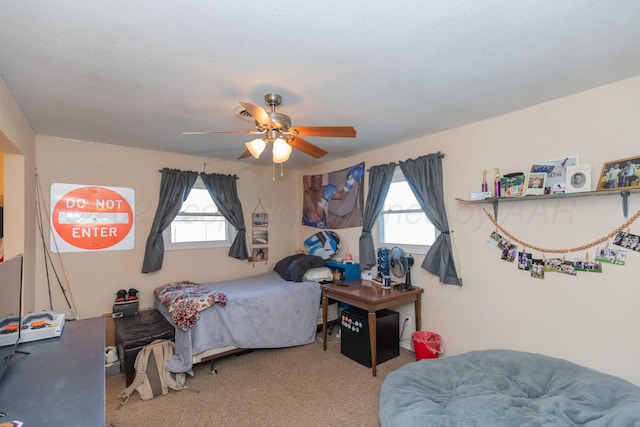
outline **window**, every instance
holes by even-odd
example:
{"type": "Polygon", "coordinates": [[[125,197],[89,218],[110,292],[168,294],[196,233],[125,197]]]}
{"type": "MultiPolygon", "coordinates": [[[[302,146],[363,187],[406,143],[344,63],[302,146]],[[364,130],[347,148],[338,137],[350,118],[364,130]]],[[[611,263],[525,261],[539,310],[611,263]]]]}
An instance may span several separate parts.
{"type": "Polygon", "coordinates": [[[219,211],[201,180],[198,178],[187,199],[183,204],[180,211],[172,222],[170,226],[165,229],[163,233],[165,244],[165,249],[170,250],[193,249],[223,247],[230,247],[232,243],[233,228],[219,211]]]}
{"type": "Polygon", "coordinates": [[[379,216],[379,244],[383,246],[398,246],[408,252],[425,253],[435,240],[436,232],[435,227],[430,222],[420,207],[401,170],[396,168],[393,179],[384,203],[384,207],[379,216]]]}

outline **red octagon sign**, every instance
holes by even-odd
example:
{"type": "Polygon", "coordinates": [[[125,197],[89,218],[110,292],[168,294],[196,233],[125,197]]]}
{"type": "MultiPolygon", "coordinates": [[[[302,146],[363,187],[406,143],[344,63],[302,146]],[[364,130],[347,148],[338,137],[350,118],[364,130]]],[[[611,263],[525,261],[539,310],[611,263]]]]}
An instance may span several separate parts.
{"type": "Polygon", "coordinates": [[[52,225],[58,235],[66,242],[75,247],[88,250],[95,250],[108,248],[118,244],[127,236],[132,229],[134,218],[133,211],[129,203],[123,196],[112,190],[104,187],[88,186],[75,189],[63,195],[55,205],[52,211],[52,225]]]}

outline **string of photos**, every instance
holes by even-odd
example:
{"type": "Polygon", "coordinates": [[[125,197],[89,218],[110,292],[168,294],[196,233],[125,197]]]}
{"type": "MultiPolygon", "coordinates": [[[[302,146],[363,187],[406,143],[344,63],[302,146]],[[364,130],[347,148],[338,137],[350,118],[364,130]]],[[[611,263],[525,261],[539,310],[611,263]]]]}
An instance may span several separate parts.
{"type": "Polygon", "coordinates": [[[640,217],[640,209],[624,223],[608,234],[588,243],[574,247],[566,248],[545,248],[527,242],[506,231],[487,210],[483,209],[488,218],[494,224],[495,228],[485,243],[492,249],[499,248],[502,252],[501,259],[510,262],[517,260],[518,270],[529,271],[532,278],[544,279],[545,272],[557,272],[575,276],[579,272],[592,272],[601,273],[603,264],[610,264],[624,267],[628,250],[640,252],[640,236],[630,233],[630,225],[640,217]],[[572,260],[566,259],[566,254],[572,253],[581,254],[584,250],[584,256],[576,256],[572,260]],[[594,259],[590,258],[589,250],[594,248],[594,259]],[[534,258],[532,251],[540,252],[539,257],[534,258]],[[612,241],[615,248],[609,246],[609,241],[612,241]],[[555,255],[547,258],[548,254],[555,255]]]}
{"type": "Polygon", "coordinates": [[[255,262],[265,262],[266,266],[268,259],[268,225],[269,221],[268,214],[262,205],[260,198],[252,213],[252,225],[251,248],[251,261],[255,267],[255,262]]]}

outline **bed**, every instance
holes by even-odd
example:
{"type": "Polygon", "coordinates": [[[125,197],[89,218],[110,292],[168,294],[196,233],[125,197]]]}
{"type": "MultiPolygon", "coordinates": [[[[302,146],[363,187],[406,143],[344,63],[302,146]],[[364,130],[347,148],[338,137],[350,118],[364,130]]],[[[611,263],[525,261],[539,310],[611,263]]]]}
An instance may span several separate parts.
{"type": "Polygon", "coordinates": [[[379,398],[379,418],[382,427],[405,426],[583,426],[640,426],[640,388],[622,379],[592,370],[567,361],[538,354],[506,350],[483,350],[437,359],[426,359],[408,364],[389,374],[382,383],[379,398]]]}
{"type": "Polygon", "coordinates": [[[203,284],[197,286],[224,296],[224,301],[214,304],[198,313],[198,318],[187,327],[180,323],[157,295],[160,287],[155,290],[154,306],[175,328],[176,353],[166,366],[171,372],[189,372],[193,364],[208,361],[242,350],[252,349],[288,347],[309,344],[315,340],[321,296],[319,282],[329,277],[332,272],[327,268],[319,268],[325,263],[321,258],[308,256],[293,256],[282,259],[273,271],[241,279],[203,284]]]}

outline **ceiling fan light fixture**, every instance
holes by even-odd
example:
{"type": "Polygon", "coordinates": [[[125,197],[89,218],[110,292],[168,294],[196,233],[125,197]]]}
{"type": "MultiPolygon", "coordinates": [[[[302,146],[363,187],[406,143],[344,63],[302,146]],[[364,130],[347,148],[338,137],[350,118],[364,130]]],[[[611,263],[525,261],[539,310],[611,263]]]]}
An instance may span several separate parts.
{"type": "Polygon", "coordinates": [[[265,148],[267,143],[265,140],[259,138],[246,143],[247,150],[257,159],[258,159],[265,148]]]}
{"type": "Polygon", "coordinates": [[[282,163],[286,162],[289,158],[292,152],[292,147],[282,138],[278,138],[274,141],[273,148],[273,163],[282,163]]]}
{"type": "Polygon", "coordinates": [[[240,106],[234,110],[234,114],[243,120],[254,122],[255,129],[251,130],[207,131],[194,131],[180,132],[185,135],[204,135],[225,133],[258,135],[264,137],[245,143],[247,149],[237,158],[244,159],[252,156],[258,160],[268,143],[283,139],[273,147],[273,161],[281,164],[289,160],[293,148],[305,154],[317,159],[326,155],[327,151],[305,140],[304,138],[316,136],[323,137],[356,138],[356,130],[351,126],[297,126],[293,129],[290,117],[275,110],[282,102],[282,96],[271,93],[264,96],[265,102],[270,107],[270,111],[248,102],[239,102],[240,106]]]}

